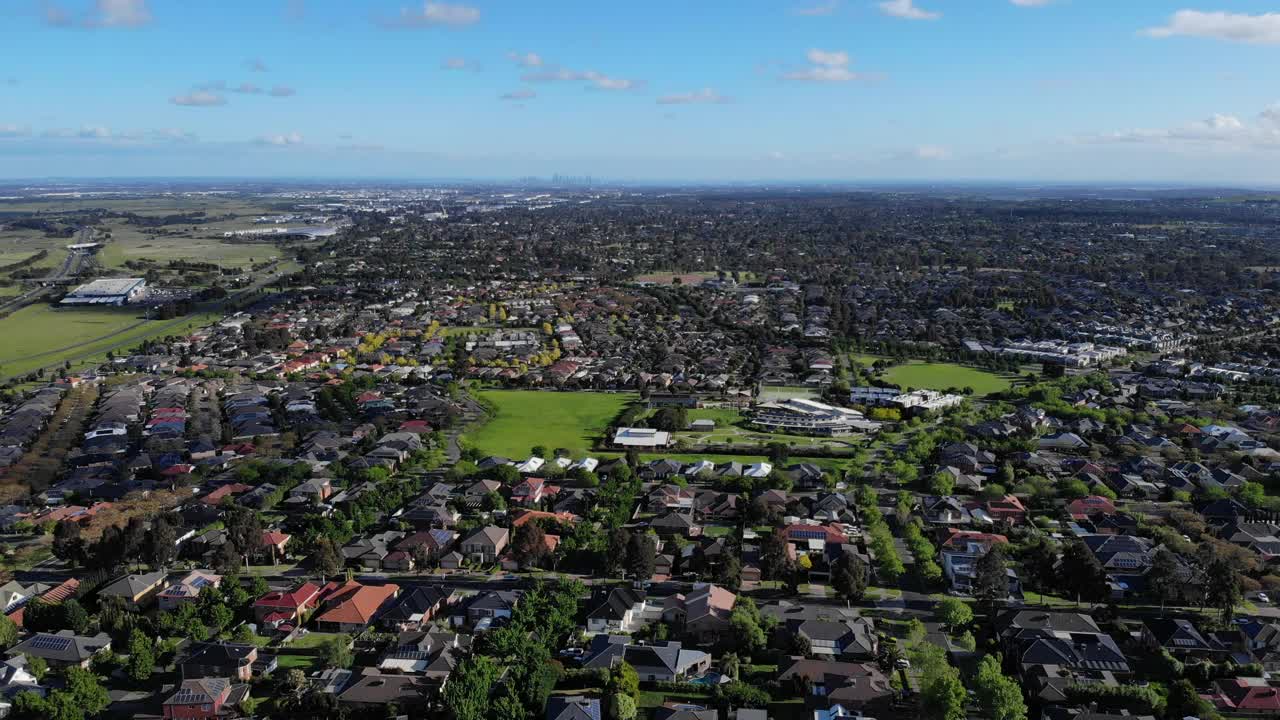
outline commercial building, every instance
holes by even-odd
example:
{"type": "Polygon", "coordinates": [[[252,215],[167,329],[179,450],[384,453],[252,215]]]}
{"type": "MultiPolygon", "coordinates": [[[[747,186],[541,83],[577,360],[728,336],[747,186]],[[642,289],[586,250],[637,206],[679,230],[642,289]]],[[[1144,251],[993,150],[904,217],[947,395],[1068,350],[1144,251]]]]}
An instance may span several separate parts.
{"type": "Polygon", "coordinates": [[[837,407],[816,401],[800,398],[791,398],[757,405],[750,421],[760,429],[773,432],[827,436],[847,435],[856,432],[877,430],[880,424],[866,420],[863,414],[855,410],[837,407]]]}
{"type": "Polygon", "coordinates": [[[62,305],[101,305],[120,306],[136,301],[145,293],[146,280],[142,278],[114,278],[96,280],[78,287],[61,300],[62,305]]]}

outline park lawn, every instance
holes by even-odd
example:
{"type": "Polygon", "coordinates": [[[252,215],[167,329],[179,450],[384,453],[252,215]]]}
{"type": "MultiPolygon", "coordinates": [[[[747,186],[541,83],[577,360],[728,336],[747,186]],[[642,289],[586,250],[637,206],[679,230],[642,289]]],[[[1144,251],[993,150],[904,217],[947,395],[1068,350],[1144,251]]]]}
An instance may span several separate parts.
{"type": "Polygon", "coordinates": [[[931,363],[920,361],[911,361],[905,364],[889,368],[884,374],[884,379],[905,388],[940,390],[969,387],[973,389],[975,395],[986,395],[1006,390],[1012,385],[1010,380],[997,374],[950,363],[931,363]]]}
{"type": "Polygon", "coordinates": [[[227,242],[217,237],[204,237],[219,230],[204,225],[200,230],[165,236],[147,234],[132,226],[119,221],[110,225],[112,237],[99,253],[102,266],[110,268],[121,267],[126,261],[148,259],[163,265],[172,260],[184,260],[214,263],[224,267],[246,267],[280,257],[280,249],[271,243],[227,242]]]}
{"type": "Polygon", "coordinates": [[[494,406],[497,412],[482,428],[468,434],[467,440],[482,452],[516,458],[528,457],[533,446],[542,445],[550,452],[558,448],[566,448],[576,456],[586,455],[610,423],[627,404],[635,400],[636,396],[630,393],[556,392],[508,390],[479,391],[478,396],[494,406]]]}

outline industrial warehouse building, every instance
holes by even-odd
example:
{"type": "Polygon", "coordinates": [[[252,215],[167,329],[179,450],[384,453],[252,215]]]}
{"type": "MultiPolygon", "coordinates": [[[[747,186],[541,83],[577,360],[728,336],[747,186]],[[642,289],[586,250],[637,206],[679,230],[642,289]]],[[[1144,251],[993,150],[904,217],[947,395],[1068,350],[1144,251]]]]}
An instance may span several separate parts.
{"type": "Polygon", "coordinates": [[[61,300],[61,305],[107,305],[118,306],[127,304],[136,300],[145,292],[146,281],[142,278],[113,278],[96,280],[78,287],[61,300]]]}

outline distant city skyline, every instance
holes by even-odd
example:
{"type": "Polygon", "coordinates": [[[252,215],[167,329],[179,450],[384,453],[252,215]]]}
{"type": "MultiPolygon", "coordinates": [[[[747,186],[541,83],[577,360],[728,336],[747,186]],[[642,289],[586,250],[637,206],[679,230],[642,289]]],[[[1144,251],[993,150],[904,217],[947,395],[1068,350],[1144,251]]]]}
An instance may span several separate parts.
{"type": "Polygon", "coordinates": [[[186,3],[169,0],[9,0],[0,14],[0,178],[71,177],[198,177],[505,178],[565,176],[631,181],[919,181],[1002,180],[1280,186],[1280,6],[1255,0],[804,0],[528,4],[506,0],[412,1],[271,0],[186,3]]]}

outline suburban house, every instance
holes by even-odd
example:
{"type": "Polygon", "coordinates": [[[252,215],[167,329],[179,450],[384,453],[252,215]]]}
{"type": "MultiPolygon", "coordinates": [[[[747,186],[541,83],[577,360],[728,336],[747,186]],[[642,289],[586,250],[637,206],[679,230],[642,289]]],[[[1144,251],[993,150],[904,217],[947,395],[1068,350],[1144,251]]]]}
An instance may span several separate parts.
{"type": "Polygon", "coordinates": [[[478,529],[469,535],[461,542],[460,547],[462,554],[475,562],[482,563],[489,563],[496,562],[509,544],[509,533],[508,529],[492,526],[488,526],[478,529]]]}
{"type": "Polygon", "coordinates": [[[182,679],[221,678],[232,678],[247,682],[252,679],[253,664],[258,660],[257,646],[214,642],[203,642],[195,645],[179,663],[182,679]]]}
{"type": "MultiPolygon", "coordinates": [[[[391,584],[380,586],[364,585],[355,581],[349,581],[344,584],[327,591],[324,598],[322,611],[316,618],[317,628],[323,631],[343,633],[358,633],[367,628],[384,609],[388,609],[391,603],[398,594],[400,589],[398,585],[391,584]]],[[[331,582],[329,588],[337,584],[331,582]]]]}
{"type": "Polygon", "coordinates": [[[196,600],[205,587],[218,588],[223,577],[199,570],[193,570],[177,582],[161,591],[157,596],[160,609],[167,611],[175,609],[182,603],[196,600]]]}
{"type": "Polygon", "coordinates": [[[647,604],[645,592],[625,587],[617,588],[602,588],[594,594],[587,617],[587,631],[594,633],[632,633],[642,625],[647,604]]]}
{"type": "Polygon", "coordinates": [[[43,659],[51,669],[60,669],[70,667],[88,667],[92,659],[98,654],[111,649],[111,639],[105,632],[91,637],[80,636],[69,630],[63,630],[56,633],[36,633],[5,651],[8,656],[29,656],[43,659]]]}
{"type": "Polygon", "coordinates": [[[136,611],[145,608],[158,593],[166,587],[167,581],[167,572],[163,570],[144,574],[131,574],[117,580],[99,591],[100,597],[116,597],[121,599],[127,609],[136,611]]]}
{"type": "Polygon", "coordinates": [[[626,636],[601,634],[595,636],[588,647],[582,666],[589,668],[612,668],[624,661],[634,667],[641,682],[676,682],[700,675],[710,668],[711,656],[704,652],[684,648],[680,642],[668,641],[646,645],[632,644],[626,636]]]}
{"type": "Polygon", "coordinates": [[[729,617],[737,598],[732,592],[713,584],[704,584],[687,594],[677,594],[666,599],[663,606],[662,619],[667,622],[683,629],[685,633],[703,643],[713,642],[729,633],[729,617]]]}
{"type": "Polygon", "coordinates": [[[276,591],[268,593],[255,601],[253,606],[255,619],[259,623],[273,627],[285,623],[291,623],[313,610],[319,603],[322,592],[321,586],[305,581],[302,585],[290,591],[276,591]]]}
{"type": "Polygon", "coordinates": [[[231,680],[223,678],[203,678],[183,681],[175,693],[163,702],[163,717],[167,719],[179,720],[213,718],[229,714],[248,695],[250,688],[247,684],[234,684],[231,680]]]}
{"type": "Polygon", "coordinates": [[[975,576],[977,563],[994,545],[1009,543],[1006,536],[996,534],[948,528],[948,535],[940,548],[940,556],[943,573],[953,588],[962,592],[970,589],[975,576]]]}
{"type": "Polygon", "coordinates": [[[809,642],[812,655],[821,658],[825,657],[852,660],[875,660],[879,647],[874,625],[870,619],[860,617],[841,621],[818,619],[797,621],[790,624],[790,628],[797,636],[805,638],[809,642]]]}

